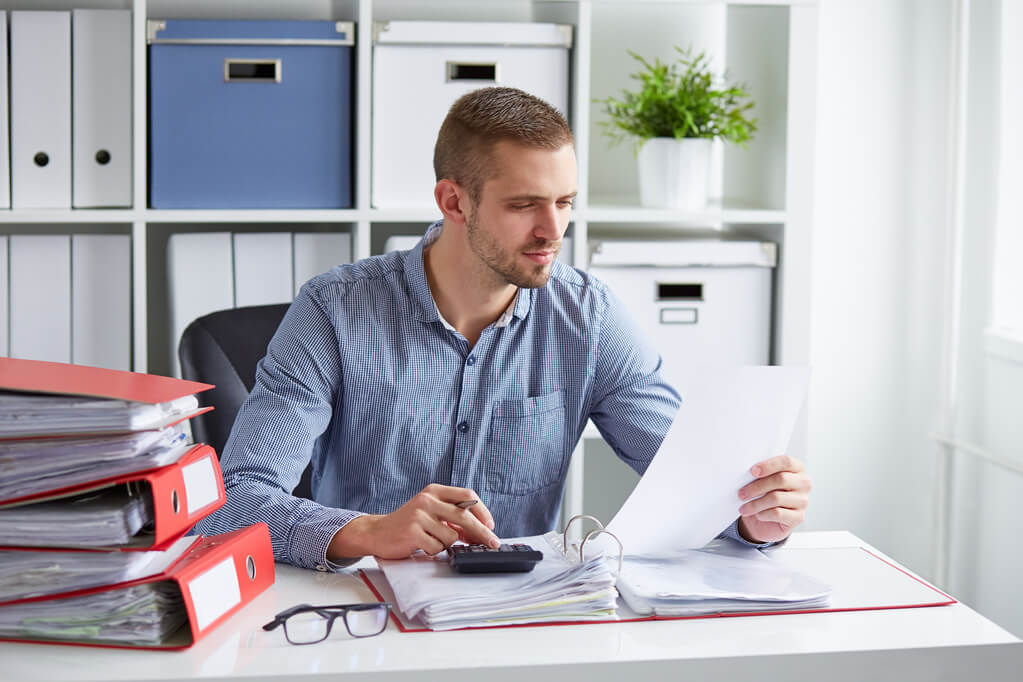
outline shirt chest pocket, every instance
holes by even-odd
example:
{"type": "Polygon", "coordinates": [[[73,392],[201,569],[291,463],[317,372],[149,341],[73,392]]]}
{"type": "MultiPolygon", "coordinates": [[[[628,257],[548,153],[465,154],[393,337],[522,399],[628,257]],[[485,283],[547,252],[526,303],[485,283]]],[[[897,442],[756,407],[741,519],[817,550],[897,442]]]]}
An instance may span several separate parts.
{"type": "Polygon", "coordinates": [[[561,480],[565,457],[565,398],[563,390],[554,393],[522,399],[498,401],[494,406],[484,461],[484,480],[487,491],[515,495],[527,495],[561,480]]]}

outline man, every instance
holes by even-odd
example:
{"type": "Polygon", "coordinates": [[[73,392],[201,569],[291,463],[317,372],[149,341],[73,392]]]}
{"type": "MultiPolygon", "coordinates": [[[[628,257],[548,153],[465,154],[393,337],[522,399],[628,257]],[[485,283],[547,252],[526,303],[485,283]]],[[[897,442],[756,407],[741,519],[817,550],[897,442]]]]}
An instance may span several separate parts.
{"type": "MultiPolygon", "coordinates": [[[[222,532],[260,520],[269,523],[276,559],[326,571],[364,555],[401,559],[419,549],[435,554],[459,539],[497,546],[498,538],[542,533],[554,528],[570,456],[589,418],[621,458],[641,473],[659,448],[679,406],[679,396],[660,376],[660,356],[638,333],[618,301],[597,279],[555,261],[577,191],[573,135],[562,116],[543,101],[512,88],[487,88],[464,95],[452,107],[439,132],[434,159],[437,181],[433,194],[444,219],[433,225],[416,248],[339,266],[307,283],[291,306],[259,366],[254,389],[240,410],[222,459],[228,504],[197,526],[204,533],[222,532]],[[289,495],[311,458],[313,502],[289,495]]],[[[755,481],[741,491],[749,500],[725,535],[760,545],[784,539],[802,519],[810,486],[799,461],[779,456],[754,467],[755,481]]]]}

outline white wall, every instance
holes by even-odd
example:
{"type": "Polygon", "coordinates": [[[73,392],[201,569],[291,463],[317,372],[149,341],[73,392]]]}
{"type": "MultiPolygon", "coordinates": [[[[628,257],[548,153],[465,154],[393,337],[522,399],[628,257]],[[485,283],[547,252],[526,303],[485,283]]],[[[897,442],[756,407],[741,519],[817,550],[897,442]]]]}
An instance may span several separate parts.
{"type": "Polygon", "coordinates": [[[811,528],[847,528],[926,576],[932,563],[935,448],[928,436],[937,411],[943,233],[947,40],[950,26],[949,0],[823,0],[820,7],[818,106],[817,192],[814,228],[811,357],[814,370],[810,406],[809,453],[815,489],[807,526],[811,528]]]}
{"type": "Polygon", "coordinates": [[[944,330],[951,310],[943,293],[951,274],[945,234],[949,227],[949,72],[954,33],[953,0],[821,0],[816,216],[814,229],[811,356],[815,372],[810,405],[810,467],[815,486],[808,528],[848,528],[932,580],[938,545],[935,541],[936,472],[940,449],[931,435],[942,434],[963,445],[953,457],[954,492],[945,507],[951,519],[950,571],[943,587],[1014,633],[1023,635],[1023,613],[1018,501],[1023,495],[1023,476],[969,454],[971,448],[1023,464],[1023,361],[992,356],[985,350],[984,331],[990,321],[991,272],[997,192],[999,0],[971,1],[962,271],[957,400],[954,424],[939,422],[944,330]]]}

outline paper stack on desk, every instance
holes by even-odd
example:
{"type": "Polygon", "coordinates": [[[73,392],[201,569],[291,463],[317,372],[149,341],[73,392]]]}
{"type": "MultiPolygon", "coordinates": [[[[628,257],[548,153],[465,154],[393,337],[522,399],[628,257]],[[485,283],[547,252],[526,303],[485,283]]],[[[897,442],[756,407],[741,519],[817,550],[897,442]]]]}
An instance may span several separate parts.
{"type": "Polygon", "coordinates": [[[679,617],[710,614],[772,612],[788,610],[811,610],[828,606],[831,586],[771,559],[755,548],[743,546],[731,540],[720,539],[699,550],[687,550],[655,557],[626,557],[617,587],[627,606],[639,616],[679,617]]]}
{"type": "Polygon", "coordinates": [[[194,393],[213,386],[163,377],[56,363],[0,358],[0,639],[161,648],[185,647],[273,582],[273,557],[267,527],[259,524],[226,536],[185,536],[195,523],[224,504],[226,499],[216,452],[207,445],[191,443],[182,421],[201,413],[194,393]]]}
{"type": "Polygon", "coordinates": [[[399,611],[408,621],[436,630],[529,623],[615,620],[616,594],[612,570],[600,555],[583,562],[573,561],[562,552],[558,536],[551,533],[543,536],[507,540],[508,544],[525,543],[542,552],[544,556],[530,573],[481,574],[473,575],[458,574],[451,569],[444,553],[433,557],[420,553],[407,560],[377,560],[382,572],[393,593],[399,611]]]}

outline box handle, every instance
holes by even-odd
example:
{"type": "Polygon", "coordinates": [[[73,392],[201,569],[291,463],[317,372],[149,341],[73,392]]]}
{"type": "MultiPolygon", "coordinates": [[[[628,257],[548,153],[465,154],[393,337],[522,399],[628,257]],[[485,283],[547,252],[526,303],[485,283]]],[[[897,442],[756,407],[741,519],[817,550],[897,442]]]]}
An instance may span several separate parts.
{"type": "Polygon", "coordinates": [[[656,285],[657,289],[656,294],[656,300],[661,301],[703,301],[703,283],[668,283],[658,282],[656,285]]]}
{"type": "Polygon", "coordinates": [[[659,312],[660,317],[659,322],[663,325],[697,324],[699,316],[698,309],[694,308],[662,308],[659,312]]]}
{"type": "Polygon", "coordinates": [[[254,82],[281,83],[281,59],[224,59],[224,82],[243,82],[250,83],[254,82]]]}
{"type": "Polygon", "coordinates": [[[446,64],[446,81],[477,81],[498,82],[498,62],[484,63],[478,63],[456,62],[448,61],[446,64]]]}

